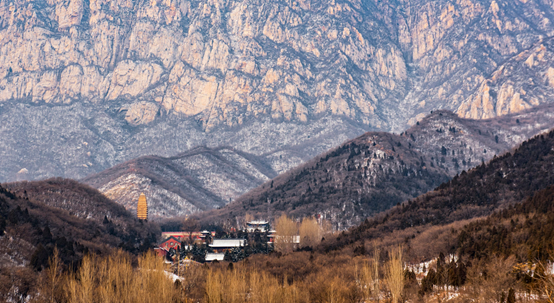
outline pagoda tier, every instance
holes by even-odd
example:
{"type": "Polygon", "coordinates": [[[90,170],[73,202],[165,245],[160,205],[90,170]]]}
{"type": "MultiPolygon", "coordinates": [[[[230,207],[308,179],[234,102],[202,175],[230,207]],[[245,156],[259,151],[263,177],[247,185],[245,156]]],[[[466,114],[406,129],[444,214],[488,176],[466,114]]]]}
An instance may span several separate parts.
{"type": "Polygon", "coordinates": [[[138,201],[137,210],[137,216],[138,218],[143,220],[147,220],[148,216],[148,212],[147,201],[146,197],[143,192],[141,194],[138,201]]]}

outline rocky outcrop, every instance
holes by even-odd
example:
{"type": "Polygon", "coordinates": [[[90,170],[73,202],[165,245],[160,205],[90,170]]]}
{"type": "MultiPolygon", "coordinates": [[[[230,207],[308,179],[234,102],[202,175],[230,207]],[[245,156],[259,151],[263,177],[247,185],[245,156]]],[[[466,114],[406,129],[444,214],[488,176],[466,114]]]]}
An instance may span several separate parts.
{"type": "MultiPolygon", "coordinates": [[[[337,144],[335,123],[328,128],[319,120],[325,118],[348,123],[337,138],[351,138],[368,130],[401,131],[432,110],[449,109],[463,117],[481,119],[510,113],[548,102],[554,94],[552,46],[554,7],[547,1],[470,0],[356,1],[285,2],[241,0],[228,1],[164,0],[147,1],[61,0],[15,2],[2,0],[0,6],[0,137],[9,139],[14,123],[22,127],[17,136],[29,135],[29,143],[20,145],[10,142],[1,147],[2,180],[12,180],[18,171],[27,167],[29,179],[57,175],[80,177],[134,157],[147,154],[173,155],[199,144],[220,138],[213,146],[230,145],[222,136],[229,130],[242,131],[244,137],[267,136],[250,127],[255,123],[278,125],[317,137],[319,128],[306,125],[323,125],[333,137],[319,137],[337,144]],[[32,159],[44,157],[32,141],[39,133],[44,141],[59,148],[48,148],[47,153],[64,153],[34,165],[32,159]],[[42,125],[58,124],[74,127],[62,136],[59,130],[43,131],[42,125]],[[74,142],[82,139],[97,142],[78,151],[74,142]],[[187,125],[185,132],[168,134],[176,125],[187,125]],[[21,161],[19,154],[25,154],[26,161],[21,161]]],[[[272,158],[274,170],[290,169],[289,158],[275,157],[282,150],[254,146],[246,138],[232,143],[235,148],[246,145],[245,151],[272,158]]],[[[325,150],[291,145],[290,135],[274,137],[276,144],[290,146],[288,153],[301,154],[299,163],[325,150]]]]}
{"type": "Polygon", "coordinates": [[[551,65],[554,59],[554,54],[550,51],[554,46],[554,41],[551,37],[540,41],[527,50],[519,53],[501,65],[493,71],[490,77],[481,82],[477,91],[458,108],[458,114],[465,117],[478,118],[484,118],[498,116],[521,111],[525,109],[549,102],[551,98],[551,91],[554,87],[554,69],[551,65]]]}
{"type": "Polygon", "coordinates": [[[137,126],[143,124],[148,124],[154,120],[160,108],[155,103],[142,101],[142,102],[132,104],[127,107],[122,107],[122,110],[126,111],[125,119],[130,125],[137,126]]]}

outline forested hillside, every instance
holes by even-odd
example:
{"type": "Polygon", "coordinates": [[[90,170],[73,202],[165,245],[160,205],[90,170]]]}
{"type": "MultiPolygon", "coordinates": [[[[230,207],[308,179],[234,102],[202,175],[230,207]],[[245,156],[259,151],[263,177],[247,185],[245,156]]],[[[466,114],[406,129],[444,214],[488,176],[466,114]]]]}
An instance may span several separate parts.
{"type": "MultiPolygon", "coordinates": [[[[533,301],[552,299],[553,282],[551,276],[545,274],[545,267],[552,261],[554,225],[554,130],[530,139],[514,150],[457,176],[441,185],[433,191],[400,204],[349,230],[326,236],[320,245],[313,248],[305,247],[300,251],[281,255],[255,256],[244,265],[267,271],[279,277],[288,277],[294,281],[312,281],[319,275],[341,275],[342,285],[353,285],[368,276],[365,272],[352,274],[353,259],[363,260],[358,270],[368,263],[378,267],[391,261],[391,251],[400,246],[403,250],[403,261],[405,266],[403,298],[429,302],[451,298],[458,298],[462,301],[501,302],[533,301]]],[[[382,279],[385,288],[389,286],[387,273],[381,274],[377,272],[372,279],[373,286],[377,279],[382,279]]],[[[368,297],[379,298],[384,291],[372,289],[368,297]]],[[[365,296],[350,289],[350,294],[365,296]]]]}
{"type": "Polygon", "coordinates": [[[479,259],[494,255],[499,255],[504,257],[515,256],[518,262],[525,262],[529,260],[537,260],[544,261],[549,260],[553,257],[554,249],[554,203],[554,186],[550,186],[539,191],[522,203],[513,205],[503,210],[496,212],[485,219],[470,223],[458,232],[456,252],[460,255],[479,259]]]}
{"type": "Polygon", "coordinates": [[[98,223],[102,223],[105,218],[119,224],[127,224],[134,222],[136,213],[133,214],[125,210],[123,206],[109,199],[99,191],[87,185],[74,180],[61,178],[53,178],[41,181],[25,181],[3,184],[3,186],[18,197],[59,209],[65,210],[70,215],[79,218],[98,223]]]}
{"type": "Polygon", "coordinates": [[[463,119],[448,111],[435,111],[412,127],[399,135],[379,132],[369,132],[321,155],[287,173],[282,174],[245,194],[232,203],[219,210],[199,215],[203,222],[221,222],[243,216],[248,213],[256,217],[267,218],[276,216],[283,212],[294,217],[317,215],[332,221],[339,230],[352,226],[381,211],[433,189],[453,177],[510,150],[518,144],[536,134],[554,127],[554,106],[544,106],[521,113],[488,120],[463,119]]]}
{"type": "Polygon", "coordinates": [[[0,185],[0,300],[11,289],[10,297],[25,296],[33,288],[37,278],[36,272],[44,269],[55,247],[59,250],[60,259],[68,266],[77,262],[87,253],[106,254],[119,247],[134,254],[151,248],[159,233],[159,227],[151,223],[137,220],[122,207],[106,198],[96,190],[72,180],[60,179],[0,185]]]}
{"type": "Polygon", "coordinates": [[[406,243],[414,258],[424,258],[443,250],[455,250],[457,230],[476,218],[489,215],[496,210],[502,209],[521,202],[538,191],[546,188],[554,183],[554,131],[529,139],[515,150],[492,160],[458,176],[440,186],[436,190],[407,201],[367,221],[334,239],[325,241],[321,248],[326,251],[363,245],[364,241],[384,243],[406,243]],[[423,238],[434,242],[433,246],[441,247],[435,250],[424,244],[423,238]]]}

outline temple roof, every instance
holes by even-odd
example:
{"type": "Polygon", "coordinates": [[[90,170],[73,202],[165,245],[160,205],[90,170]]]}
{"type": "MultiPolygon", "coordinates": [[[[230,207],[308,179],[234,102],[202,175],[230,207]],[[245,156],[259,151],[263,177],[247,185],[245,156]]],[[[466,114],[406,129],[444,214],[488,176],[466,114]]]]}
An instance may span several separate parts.
{"type": "Polygon", "coordinates": [[[208,245],[213,248],[226,248],[237,247],[241,247],[246,245],[246,240],[244,239],[214,239],[212,243],[213,244],[208,245]]]}

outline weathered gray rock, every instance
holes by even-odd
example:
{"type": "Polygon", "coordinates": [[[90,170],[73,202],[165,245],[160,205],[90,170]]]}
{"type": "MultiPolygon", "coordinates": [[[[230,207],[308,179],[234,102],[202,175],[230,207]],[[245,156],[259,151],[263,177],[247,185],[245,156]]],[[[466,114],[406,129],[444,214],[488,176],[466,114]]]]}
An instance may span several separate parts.
{"type": "Polygon", "coordinates": [[[0,182],[20,178],[34,179],[57,175],[79,178],[141,155],[153,154],[171,156],[201,144],[213,147],[227,145],[266,158],[276,172],[284,171],[341,142],[368,130],[401,131],[434,109],[450,109],[463,117],[481,119],[515,112],[550,101],[554,95],[554,43],[550,38],[554,33],[554,5],[550,1],[466,0],[355,1],[337,2],[333,0],[286,2],[241,0],[226,1],[166,0],[151,1],[57,0],[0,3],[0,75],[0,166],[0,182]]]}

